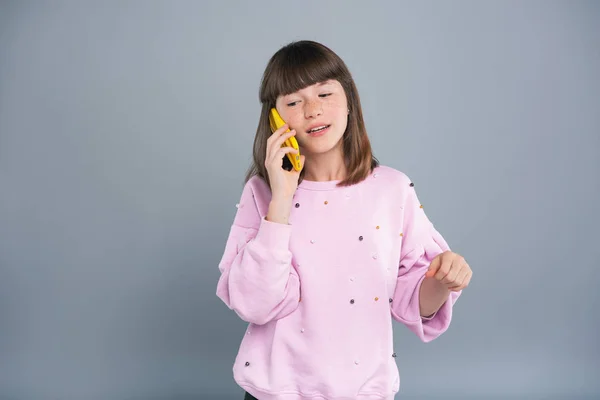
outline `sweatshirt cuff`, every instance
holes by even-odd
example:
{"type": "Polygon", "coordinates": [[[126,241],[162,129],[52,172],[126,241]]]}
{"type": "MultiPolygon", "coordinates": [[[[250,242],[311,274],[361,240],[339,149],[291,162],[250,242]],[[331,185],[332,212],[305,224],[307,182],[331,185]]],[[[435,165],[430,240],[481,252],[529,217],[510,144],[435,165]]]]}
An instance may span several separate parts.
{"type": "Polygon", "coordinates": [[[421,316],[421,319],[425,321],[432,320],[437,314],[439,310],[438,310],[432,314],[428,316],[421,316]]]}
{"type": "Polygon", "coordinates": [[[283,248],[287,250],[289,247],[290,238],[291,236],[292,226],[288,224],[284,224],[273,222],[266,220],[266,217],[263,217],[255,239],[262,243],[267,247],[277,249],[283,248]]]}

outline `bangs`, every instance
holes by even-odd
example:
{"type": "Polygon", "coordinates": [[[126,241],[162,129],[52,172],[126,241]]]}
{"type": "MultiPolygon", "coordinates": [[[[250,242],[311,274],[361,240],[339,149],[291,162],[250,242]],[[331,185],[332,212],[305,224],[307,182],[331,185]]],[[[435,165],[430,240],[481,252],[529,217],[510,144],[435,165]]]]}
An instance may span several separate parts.
{"type": "Polygon", "coordinates": [[[293,44],[282,49],[273,56],[267,69],[269,73],[265,75],[259,100],[263,103],[274,104],[279,95],[287,95],[314,84],[333,79],[340,81],[344,71],[343,67],[337,57],[316,46],[295,46],[293,44]]]}

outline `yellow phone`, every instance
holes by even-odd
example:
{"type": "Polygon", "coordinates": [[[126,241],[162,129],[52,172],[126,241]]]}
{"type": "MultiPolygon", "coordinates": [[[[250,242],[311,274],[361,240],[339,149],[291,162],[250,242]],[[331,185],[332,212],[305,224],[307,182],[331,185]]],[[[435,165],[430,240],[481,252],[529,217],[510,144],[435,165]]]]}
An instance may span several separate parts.
{"type": "MultiPolygon", "coordinates": [[[[290,162],[293,169],[297,171],[301,170],[300,156],[299,147],[296,138],[293,136],[287,139],[282,145],[282,147],[291,147],[299,151],[296,153],[287,153],[287,158],[290,162]]],[[[270,127],[272,132],[274,132],[285,124],[284,120],[281,117],[276,108],[271,108],[269,115],[270,127]]],[[[289,127],[286,132],[290,131],[289,127]]]]}

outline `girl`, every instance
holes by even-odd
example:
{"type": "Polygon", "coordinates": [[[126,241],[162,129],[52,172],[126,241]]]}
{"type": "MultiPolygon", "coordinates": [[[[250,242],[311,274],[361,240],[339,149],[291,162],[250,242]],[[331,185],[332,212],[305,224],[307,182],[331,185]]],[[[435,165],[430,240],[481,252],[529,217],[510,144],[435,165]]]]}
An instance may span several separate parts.
{"type": "Polygon", "coordinates": [[[260,89],[261,113],[254,143],[253,164],[249,170],[219,268],[220,274],[216,295],[243,320],[249,323],[233,367],[234,380],[246,391],[246,399],[279,400],[393,399],[400,383],[394,348],[392,319],[402,323],[426,343],[441,335],[449,327],[454,303],[470,281],[472,272],[464,258],[450,251],[448,245],[426,216],[410,179],[402,172],[380,164],[373,155],[365,127],[358,91],[345,63],[329,48],[312,40],[289,43],[273,55],[265,70],[260,89]],[[299,153],[293,147],[280,147],[292,135],[298,140],[302,170],[284,168],[286,153],[299,153]],[[276,108],[287,125],[271,133],[268,117],[271,107],[276,108]]]}

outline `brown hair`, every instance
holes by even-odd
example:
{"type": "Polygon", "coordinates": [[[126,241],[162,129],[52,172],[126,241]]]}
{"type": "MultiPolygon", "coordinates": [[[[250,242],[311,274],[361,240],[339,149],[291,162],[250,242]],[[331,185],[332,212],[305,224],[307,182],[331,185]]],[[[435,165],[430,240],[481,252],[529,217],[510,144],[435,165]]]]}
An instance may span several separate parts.
{"type": "MultiPolygon", "coordinates": [[[[258,175],[270,186],[268,175],[265,165],[267,138],[272,134],[269,123],[269,110],[274,107],[278,96],[292,93],[311,85],[331,79],[337,80],[343,88],[346,96],[350,113],[346,130],[343,136],[343,152],[348,176],[337,185],[346,186],[355,184],[365,179],[379,163],[372,153],[363,118],[358,91],[350,73],[342,59],[329,48],[317,42],[305,40],[292,42],[283,47],[274,54],[268,63],[263,75],[259,92],[259,100],[263,104],[254,142],[253,155],[253,161],[246,174],[246,183],[253,175],[258,175]]],[[[301,170],[299,181],[303,180],[305,170],[301,170]]]]}

